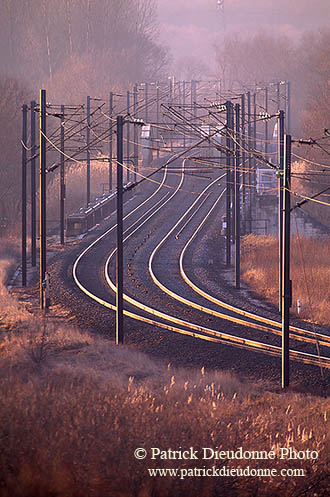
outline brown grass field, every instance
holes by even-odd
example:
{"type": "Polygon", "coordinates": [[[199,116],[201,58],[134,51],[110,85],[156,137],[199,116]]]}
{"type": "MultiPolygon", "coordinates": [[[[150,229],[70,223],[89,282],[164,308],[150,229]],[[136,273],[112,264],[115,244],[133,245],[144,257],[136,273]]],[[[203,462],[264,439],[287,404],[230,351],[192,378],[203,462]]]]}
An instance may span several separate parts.
{"type": "MultiPolygon", "coordinates": [[[[327,399],[292,393],[270,393],[265,385],[244,384],[228,373],[173,369],[169,366],[155,362],[130,347],[117,347],[105,339],[97,338],[50,319],[37,319],[8,294],[3,283],[0,288],[0,351],[1,390],[0,419],[0,497],[7,497],[222,497],[259,497],[263,496],[322,497],[329,495],[329,431],[330,403],[327,399]],[[196,460],[136,460],[133,455],[136,448],[143,447],[150,453],[152,447],[168,449],[212,447],[228,451],[241,447],[245,450],[273,450],[278,456],[273,460],[196,460]],[[280,476],[266,477],[150,477],[147,468],[176,468],[183,472],[189,468],[212,468],[212,466],[234,468],[275,468],[279,473],[282,469],[303,470],[305,476],[285,477],[280,476]],[[317,450],[320,456],[314,460],[282,460],[278,458],[280,447],[290,447],[296,451],[317,450]]],[[[4,261],[1,266],[3,276],[7,267],[4,261]]]]}
{"type": "MultiPolygon", "coordinates": [[[[328,239],[304,238],[291,237],[291,276],[293,288],[293,301],[292,312],[297,313],[297,299],[301,300],[301,310],[300,317],[313,322],[328,325],[330,324],[330,244],[328,239]]],[[[274,304],[278,305],[278,241],[275,237],[260,235],[248,235],[242,239],[242,279],[258,294],[264,297],[274,304]]]]}

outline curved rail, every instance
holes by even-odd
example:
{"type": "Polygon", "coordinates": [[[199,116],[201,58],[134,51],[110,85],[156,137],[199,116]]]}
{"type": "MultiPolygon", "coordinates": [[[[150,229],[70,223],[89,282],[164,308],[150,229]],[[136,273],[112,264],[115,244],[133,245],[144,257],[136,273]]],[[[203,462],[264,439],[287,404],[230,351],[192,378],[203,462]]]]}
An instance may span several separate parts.
{"type": "MultiPolygon", "coordinates": [[[[253,340],[251,340],[214,330],[185,321],[145,305],[133,299],[127,295],[123,295],[125,300],[141,310],[148,313],[163,319],[165,323],[153,320],[141,315],[124,310],[126,316],[176,332],[209,341],[224,343],[268,353],[272,355],[280,355],[281,351],[280,347],[275,346],[253,340]],[[179,328],[165,322],[178,324],[190,329],[179,328]]],[[[115,228],[115,225],[88,246],[79,256],[75,262],[73,270],[74,279],[77,285],[84,293],[97,302],[106,307],[116,311],[116,306],[102,299],[88,290],[79,280],[77,274],[77,267],[83,256],[93,247],[115,228]]],[[[125,238],[125,242],[131,236],[165,205],[170,201],[180,188],[183,182],[184,176],[184,166],[183,169],[181,181],[176,189],[168,199],[164,197],[145,213],[126,230],[126,232],[134,226],[152,210],[157,207],[138,227],[125,238]]],[[[316,356],[292,350],[289,356],[305,363],[319,365],[319,358],[316,356]]],[[[115,248],[109,256],[106,262],[105,269],[105,275],[108,283],[114,292],[116,292],[116,288],[109,276],[109,264],[111,259],[116,252],[115,248]]],[[[152,198],[161,187],[161,184],[154,194],[127,215],[125,219],[152,198]]],[[[321,357],[323,367],[330,368],[330,359],[321,357]]],[[[192,206],[186,211],[186,215],[191,211],[192,206]]]]}
{"type": "MultiPolygon", "coordinates": [[[[277,328],[281,328],[281,323],[277,321],[249,312],[229,304],[209,294],[196,285],[188,276],[184,268],[184,264],[183,263],[185,254],[188,248],[199,232],[203,228],[204,222],[199,225],[183,248],[180,254],[179,261],[180,273],[185,282],[197,293],[206,299],[218,305],[219,306],[249,318],[277,328]]],[[[315,343],[316,338],[320,345],[330,346],[330,336],[319,333],[317,333],[294,326],[290,326],[290,331],[295,333],[290,335],[290,338],[297,340],[302,340],[306,342],[315,343]]],[[[266,331],[270,331],[271,329],[263,326],[259,326],[255,325],[254,328],[266,331]]],[[[273,334],[281,334],[281,331],[272,329],[273,334]]]]}
{"type": "MultiPolygon", "coordinates": [[[[165,243],[182,221],[184,215],[163,238],[154,249],[149,258],[148,270],[153,281],[162,291],[176,300],[198,310],[228,321],[262,331],[272,333],[280,336],[282,331],[222,313],[192,301],[180,295],[166,287],[156,276],[153,269],[153,264],[156,254],[165,243]]],[[[213,297],[193,283],[188,277],[183,266],[183,259],[186,251],[189,246],[210,216],[225,192],[225,188],[221,194],[198,227],[185,245],[180,254],[179,261],[180,273],[186,283],[197,293],[218,305],[236,313],[244,315],[257,321],[272,325],[275,323],[281,325],[275,321],[263,317],[259,315],[253,314],[225,303],[213,297]]],[[[299,332],[301,334],[292,333],[289,337],[295,340],[315,344],[315,334],[307,330],[294,327],[290,327],[291,331],[299,332]],[[312,334],[313,338],[309,338],[312,334]]],[[[316,337],[318,341],[319,345],[330,346],[330,336],[317,333],[316,337]]],[[[188,221],[199,211],[197,209],[188,221]]]]}

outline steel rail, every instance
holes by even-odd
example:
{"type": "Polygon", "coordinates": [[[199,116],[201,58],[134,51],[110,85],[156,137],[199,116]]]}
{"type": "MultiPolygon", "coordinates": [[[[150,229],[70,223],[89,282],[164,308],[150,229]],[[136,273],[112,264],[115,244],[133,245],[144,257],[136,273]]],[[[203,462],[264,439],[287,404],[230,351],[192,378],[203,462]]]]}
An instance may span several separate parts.
{"type": "MultiPolygon", "coordinates": [[[[125,295],[125,300],[136,306],[144,311],[152,314],[172,323],[176,323],[187,327],[195,331],[192,331],[175,327],[171,325],[153,320],[126,310],[124,310],[124,315],[146,323],[155,325],[172,331],[208,341],[225,343],[268,353],[272,355],[280,355],[281,351],[280,347],[258,342],[207,328],[179,319],[146,306],[125,295]]],[[[78,264],[84,255],[115,228],[115,226],[108,230],[85,249],[79,256],[74,265],[73,272],[74,279],[77,285],[84,293],[97,302],[115,312],[116,306],[98,297],[87,289],[79,280],[77,274],[77,268],[78,264]]],[[[309,364],[319,364],[319,358],[310,354],[295,351],[291,351],[292,357],[309,364]]],[[[116,248],[107,259],[105,271],[108,283],[115,293],[116,289],[109,276],[108,271],[109,262],[116,251],[116,248]]],[[[180,188],[183,181],[183,175],[176,191],[162,204],[164,205],[171,200],[174,195],[180,188]]],[[[324,367],[330,368],[330,359],[321,357],[324,367]]],[[[141,204],[125,217],[125,219],[135,212],[151,198],[150,197],[141,204]]],[[[163,206],[159,206],[156,211],[143,221],[143,225],[163,206]]],[[[139,229],[137,228],[124,240],[126,240],[139,229]]],[[[153,196],[159,191],[162,185],[159,186],[152,196],[153,196]]],[[[146,212],[142,217],[145,217],[146,212]]]]}
{"type": "MultiPolygon", "coordinates": [[[[186,252],[189,246],[195,238],[202,227],[202,223],[196,230],[187,242],[181,252],[179,260],[180,273],[185,282],[197,293],[206,299],[218,305],[231,311],[249,318],[277,328],[281,328],[281,323],[276,321],[244,310],[229,304],[209,294],[196,285],[188,276],[184,268],[183,260],[186,252]]],[[[290,331],[299,334],[291,335],[289,336],[297,340],[304,339],[302,341],[314,343],[314,345],[316,337],[320,344],[330,347],[330,336],[319,333],[315,333],[309,330],[293,326],[290,326],[290,331]],[[302,338],[298,336],[302,334],[302,338]]],[[[281,330],[274,330],[271,332],[281,335],[281,330]]],[[[270,328],[263,327],[255,328],[269,331],[270,328]]]]}
{"type": "MultiPolygon", "coordinates": [[[[269,352],[271,351],[276,355],[281,353],[281,348],[252,340],[247,339],[207,328],[175,317],[157,310],[138,301],[124,293],[124,300],[136,307],[154,316],[195,330],[200,333],[204,333],[216,337],[225,343],[229,341],[254,348],[261,348],[269,352]]],[[[298,351],[291,350],[291,357],[303,362],[316,365],[320,364],[318,356],[298,351]]],[[[112,281],[109,274],[109,267],[111,259],[117,253],[115,248],[109,256],[105,265],[105,278],[110,288],[116,293],[116,286],[112,281]]],[[[154,212],[140,225],[124,239],[124,243],[141,227],[168,202],[169,202],[181,187],[181,181],[175,192],[154,212]]],[[[171,230],[172,233],[176,227],[189,212],[199,199],[196,199],[190,207],[171,230]]],[[[326,357],[322,357],[324,367],[330,368],[330,359],[326,357]]],[[[206,189],[211,186],[221,178],[218,178],[202,191],[200,195],[205,194],[206,189]]],[[[251,327],[251,323],[243,321],[239,323],[251,327]]],[[[228,315],[221,315],[227,319],[228,315]]],[[[201,305],[200,310],[205,310],[201,305]]],[[[215,202],[217,203],[221,197],[215,202]]],[[[130,229],[128,228],[126,232],[130,229]]]]}
{"type": "MultiPolygon", "coordinates": [[[[74,281],[79,288],[83,291],[85,291],[85,289],[81,284],[78,278],[77,274],[77,270],[79,263],[85,254],[90,250],[98,243],[113,231],[116,229],[117,224],[115,224],[107,230],[99,237],[95,240],[83,250],[75,261],[73,265],[72,273],[74,281]]],[[[164,170],[163,178],[156,189],[152,194],[152,195],[145,200],[134,209],[124,216],[124,221],[131,216],[153,198],[160,190],[165,183],[167,175],[167,170],[165,165],[164,170]]]]}
{"type": "MultiPolygon", "coordinates": [[[[245,326],[262,331],[269,332],[281,336],[281,330],[275,329],[228,315],[209,308],[185,298],[165,286],[156,276],[152,266],[157,253],[176,229],[186,215],[199,199],[198,197],[188,210],[158,244],[150,255],[148,267],[149,273],[153,281],[164,293],[181,302],[200,311],[205,312],[213,316],[233,322],[237,324],[245,326]]],[[[209,217],[224,194],[226,189],[224,189],[205,217],[186,244],[180,254],[179,262],[180,274],[186,282],[198,293],[204,297],[207,295],[212,298],[207,299],[213,301],[212,297],[201,289],[197,292],[197,286],[189,280],[183,268],[183,258],[187,248],[194,239],[209,217]]],[[[306,335],[312,334],[314,338],[307,336],[291,334],[290,338],[299,341],[315,344],[315,335],[307,330],[301,330],[308,333],[306,335]]],[[[330,347],[330,339],[327,335],[317,334],[317,338],[320,345],[330,347]]],[[[199,208],[191,215],[187,222],[191,220],[194,215],[198,212],[199,208]]],[[[213,182],[202,191],[203,195],[207,189],[215,183],[213,182]]],[[[231,310],[236,312],[241,309],[231,306],[231,310]]],[[[257,320],[262,321],[263,316],[252,315],[260,318],[257,320]]],[[[291,330],[298,330],[300,329],[292,327],[291,330]]],[[[183,224],[185,228],[187,223],[183,224]]]]}

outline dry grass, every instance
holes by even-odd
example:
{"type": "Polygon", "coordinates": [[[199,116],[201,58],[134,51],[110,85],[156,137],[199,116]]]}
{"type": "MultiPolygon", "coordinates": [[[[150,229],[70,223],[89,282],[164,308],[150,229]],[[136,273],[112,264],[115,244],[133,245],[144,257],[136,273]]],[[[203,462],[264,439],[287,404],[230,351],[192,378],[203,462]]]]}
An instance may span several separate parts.
{"type": "Polygon", "coordinates": [[[311,496],[324,497],[328,495],[330,402],[324,399],[294,394],[270,394],[264,387],[243,384],[230,374],[218,372],[175,370],[127,347],[117,347],[108,341],[47,320],[37,320],[6,294],[6,302],[20,318],[14,331],[2,332],[0,344],[0,395],[5,401],[0,404],[0,497],[7,497],[185,497],[213,497],[217,496],[240,497],[311,496]],[[314,461],[303,460],[239,461],[195,461],[135,460],[134,451],[137,447],[169,449],[213,447],[225,450],[238,449],[241,445],[246,450],[278,451],[279,447],[292,447],[296,450],[318,450],[319,458],[314,461]],[[147,468],[208,468],[219,467],[290,468],[303,468],[307,475],[302,478],[257,478],[201,477],[180,479],[172,477],[151,478],[147,468]]]}
{"type": "MultiPolygon", "coordinates": [[[[301,301],[301,317],[317,323],[330,325],[330,245],[328,240],[305,238],[292,238],[291,245],[291,278],[293,282],[293,312],[297,312],[297,298],[301,301]]],[[[250,235],[243,238],[242,249],[242,277],[256,292],[277,305],[278,301],[278,240],[272,236],[250,235]]]]}
{"type": "MultiPolygon", "coordinates": [[[[303,161],[295,161],[292,165],[292,190],[308,197],[312,197],[324,189],[324,184],[326,180],[326,175],[322,178],[321,171],[325,169],[320,166],[314,165],[303,161]],[[310,182],[306,181],[306,176],[308,177],[311,172],[315,174],[312,178],[310,182]]],[[[302,210],[307,212],[312,217],[325,226],[330,227],[330,210],[328,206],[330,199],[329,191],[324,194],[316,196],[316,200],[326,203],[324,204],[314,201],[307,202],[302,208],[302,210]]],[[[317,162],[324,162],[320,156],[317,162]]],[[[298,197],[294,197],[296,201],[302,200],[298,197]]]]}
{"type": "Polygon", "coordinates": [[[31,315],[20,306],[17,300],[14,299],[9,293],[7,289],[6,284],[8,277],[12,272],[15,265],[15,259],[7,257],[2,258],[0,254],[0,324],[4,325],[9,329],[19,325],[21,326],[25,321],[27,322],[31,319],[31,315]]]}
{"type": "Polygon", "coordinates": [[[104,340],[97,340],[70,329],[47,329],[47,349],[40,362],[30,351],[39,347],[43,329],[35,330],[34,341],[29,332],[3,342],[0,365],[2,398],[7,400],[0,406],[0,422],[3,445],[0,455],[2,474],[1,497],[74,496],[141,496],[250,496],[299,495],[308,484],[318,497],[327,495],[327,466],[330,448],[328,439],[330,408],[330,401],[292,394],[281,395],[271,394],[240,383],[228,374],[179,371],[156,364],[141,354],[124,347],[118,348],[104,340]],[[268,450],[291,446],[296,450],[314,449],[320,452],[319,460],[313,461],[255,461],[167,461],[135,460],[133,454],[136,447],[159,447],[163,449],[215,447],[227,450],[242,446],[247,450],[268,450]],[[209,467],[216,466],[246,467],[305,468],[307,476],[303,478],[258,480],[227,478],[150,478],[147,469],[153,467],[168,468],[209,467]]]}

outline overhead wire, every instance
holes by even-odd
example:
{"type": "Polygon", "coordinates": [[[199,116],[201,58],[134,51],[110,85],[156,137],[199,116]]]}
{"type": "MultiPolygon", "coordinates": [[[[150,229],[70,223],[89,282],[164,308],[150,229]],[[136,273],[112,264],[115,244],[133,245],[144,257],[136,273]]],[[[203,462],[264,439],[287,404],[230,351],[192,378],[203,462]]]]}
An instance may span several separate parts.
{"type": "MultiPolygon", "coordinates": [[[[175,121],[162,126],[151,122],[150,125],[167,132],[171,131],[173,126],[175,131],[190,138],[202,135],[198,126],[206,125],[224,137],[226,134],[217,128],[215,123],[210,122],[206,122],[205,118],[215,118],[225,129],[235,144],[237,142],[241,150],[274,169],[277,169],[274,165],[265,160],[263,156],[275,155],[277,152],[269,152],[265,153],[257,149],[252,149],[249,145],[249,141],[254,142],[254,137],[250,137],[245,132],[246,142],[243,146],[226,127],[224,122],[220,120],[218,114],[211,111],[208,115],[195,116],[192,111],[195,107],[199,108],[203,107],[195,103],[183,105],[181,101],[179,104],[172,104],[167,107],[169,114],[173,115],[175,121]],[[193,121],[189,121],[175,109],[185,109],[186,114],[190,115],[193,121]],[[186,131],[187,127],[190,131],[189,136],[186,131]],[[199,124],[195,123],[198,119],[199,124]]],[[[79,135],[79,139],[83,139],[82,134],[88,127],[95,137],[90,143],[89,148],[93,149],[102,142],[109,143],[108,135],[109,133],[109,127],[105,130],[101,129],[101,133],[97,134],[96,129],[100,129],[104,124],[100,117],[95,119],[88,126],[86,116],[76,122],[72,123],[74,115],[82,110],[84,106],[77,106],[73,113],[69,114],[61,125],[64,126],[71,120],[71,125],[69,133],[66,139],[73,140],[79,135]],[[75,129],[80,126],[83,129],[75,129]]],[[[89,149],[86,142],[81,147],[72,154],[64,154],[66,159],[80,164],[84,164],[83,160],[75,158],[89,149]]],[[[213,142],[219,152],[231,152],[225,146],[214,141],[214,137],[208,136],[205,141],[213,142]]],[[[91,112],[93,116],[98,112],[104,117],[110,118],[102,111],[105,101],[91,112]]],[[[144,146],[152,150],[167,151],[173,150],[166,143],[164,147],[144,146]]],[[[202,158],[192,160],[198,161],[211,167],[219,167],[212,161],[208,161],[202,158]]],[[[55,150],[61,151],[57,143],[58,139],[52,141],[48,135],[47,140],[55,150]]],[[[160,97],[165,97],[170,93],[167,89],[157,95],[160,97]]],[[[240,172],[250,172],[249,168],[240,167],[240,172]]],[[[151,107],[157,98],[151,98],[148,103],[151,107]]],[[[323,164],[316,163],[309,161],[310,163],[324,167],[330,167],[323,164]]],[[[304,195],[294,192],[302,198],[311,198],[304,195]]],[[[311,199],[319,203],[328,204],[316,199],[311,199]]],[[[145,102],[142,102],[140,108],[145,108],[145,102]]],[[[129,140],[130,144],[138,144],[132,140],[129,140]]],[[[307,181],[306,172],[302,180],[307,181]]],[[[29,150],[28,146],[22,143],[29,150]]],[[[267,140],[269,143],[273,140],[267,140]]],[[[297,156],[303,160],[303,157],[297,156]]]]}
{"type": "Polygon", "coordinates": [[[318,203],[326,206],[330,206],[330,203],[324,202],[315,198],[304,195],[300,193],[294,191],[290,189],[284,188],[288,191],[293,195],[300,198],[310,201],[318,203]]]}
{"type": "Polygon", "coordinates": [[[292,153],[293,156],[299,159],[314,165],[327,168],[330,168],[330,165],[325,165],[327,164],[320,163],[313,161],[310,160],[295,153],[292,153]]]}

